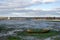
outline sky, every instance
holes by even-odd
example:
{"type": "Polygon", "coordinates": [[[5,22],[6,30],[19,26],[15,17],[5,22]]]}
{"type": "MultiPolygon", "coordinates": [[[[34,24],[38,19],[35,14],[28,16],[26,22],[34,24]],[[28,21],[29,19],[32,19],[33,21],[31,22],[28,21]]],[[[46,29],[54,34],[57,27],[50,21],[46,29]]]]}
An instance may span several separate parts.
{"type": "Polygon", "coordinates": [[[60,17],[60,0],[0,0],[0,17],[60,17]]]}

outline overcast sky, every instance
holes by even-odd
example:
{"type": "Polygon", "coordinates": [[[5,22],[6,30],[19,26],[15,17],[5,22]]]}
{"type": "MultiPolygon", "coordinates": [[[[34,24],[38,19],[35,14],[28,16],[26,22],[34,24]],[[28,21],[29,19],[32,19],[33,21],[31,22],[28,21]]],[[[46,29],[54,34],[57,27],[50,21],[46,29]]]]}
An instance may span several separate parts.
{"type": "Polygon", "coordinates": [[[11,17],[9,16],[14,17],[51,17],[49,16],[54,17],[60,17],[60,0],[0,0],[0,16],[7,16],[11,17]]]}

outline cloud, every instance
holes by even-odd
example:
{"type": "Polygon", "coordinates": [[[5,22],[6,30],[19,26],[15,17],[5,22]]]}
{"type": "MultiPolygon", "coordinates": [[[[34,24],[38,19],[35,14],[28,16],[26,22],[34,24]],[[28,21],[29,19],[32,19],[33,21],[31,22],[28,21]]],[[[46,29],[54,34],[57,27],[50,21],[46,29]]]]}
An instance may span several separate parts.
{"type": "Polygon", "coordinates": [[[59,14],[57,10],[44,11],[40,10],[42,11],[38,10],[19,10],[21,11],[14,10],[16,11],[11,11],[9,14],[9,11],[7,12],[8,11],[2,12],[6,14],[1,14],[0,16],[5,16],[18,17],[60,17],[60,12],[59,14]]]}
{"type": "Polygon", "coordinates": [[[9,9],[20,8],[24,8],[30,4],[31,4],[31,2],[27,0],[6,0],[8,1],[5,0],[5,3],[1,2],[0,5],[0,9],[9,9]]]}
{"type": "Polygon", "coordinates": [[[56,0],[32,0],[33,3],[38,3],[39,2],[43,3],[50,2],[56,2],[56,0]]]}
{"type": "MultiPolygon", "coordinates": [[[[27,17],[25,16],[29,17],[28,16],[32,17],[43,16],[47,15],[45,16],[50,15],[56,15],[58,11],[59,13],[60,9],[58,8],[54,9],[50,8],[52,9],[46,9],[42,8],[38,7],[40,8],[36,7],[38,8],[35,7],[30,9],[31,6],[34,6],[39,4],[39,6],[44,4],[47,3],[53,3],[57,1],[55,0],[4,0],[4,3],[3,1],[1,2],[0,3],[0,13],[1,15],[0,16],[16,16],[21,17],[22,16],[27,17]]],[[[45,4],[44,8],[46,6],[45,4]]]]}
{"type": "Polygon", "coordinates": [[[39,3],[51,2],[55,2],[55,0],[6,0],[8,1],[4,0],[6,2],[3,3],[2,1],[0,4],[0,8],[22,8],[32,5],[39,3]]]}
{"type": "Polygon", "coordinates": [[[60,12],[56,12],[59,13],[60,15],[60,12]]]}
{"type": "Polygon", "coordinates": [[[44,0],[41,2],[56,2],[56,0],[44,0]]]}

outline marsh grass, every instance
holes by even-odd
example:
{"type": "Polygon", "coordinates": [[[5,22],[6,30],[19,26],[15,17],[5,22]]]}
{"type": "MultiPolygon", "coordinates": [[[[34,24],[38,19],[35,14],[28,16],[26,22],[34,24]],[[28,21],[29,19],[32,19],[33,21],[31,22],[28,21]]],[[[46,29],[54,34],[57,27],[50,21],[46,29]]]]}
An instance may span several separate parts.
{"type": "Polygon", "coordinates": [[[16,36],[10,36],[6,39],[11,40],[20,40],[22,39],[16,36]]]}
{"type": "MultiPolygon", "coordinates": [[[[44,33],[40,33],[41,30],[39,29],[34,30],[33,28],[33,31],[36,32],[38,33],[29,33],[25,31],[21,32],[17,32],[16,34],[18,35],[16,36],[10,36],[6,39],[11,40],[21,40],[21,38],[17,36],[27,36],[31,36],[39,38],[46,38],[58,35],[60,35],[60,32],[59,31],[55,31],[51,30],[48,32],[44,33]]],[[[13,28],[9,29],[7,29],[5,23],[4,25],[0,25],[0,32],[3,30],[8,30],[6,31],[10,30],[13,30],[13,28]]],[[[60,38],[55,38],[55,40],[59,40],[60,38]]]]}
{"type": "Polygon", "coordinates": [[[18,31],[17,35],[26,36],[33,36],[41,38],[45,38],[53,36],[58,35],[60,34],[60,32],[54,31],[49,31],[51,32],[43,33],[34,33],[22,32],[23,33],[19,32],[18,31]]]}

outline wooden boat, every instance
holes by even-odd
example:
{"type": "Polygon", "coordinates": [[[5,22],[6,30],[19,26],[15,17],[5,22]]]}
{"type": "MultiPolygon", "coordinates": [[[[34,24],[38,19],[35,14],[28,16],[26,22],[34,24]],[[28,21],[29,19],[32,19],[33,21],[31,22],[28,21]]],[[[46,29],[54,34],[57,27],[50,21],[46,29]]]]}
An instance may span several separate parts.
{"type": "Polygon", "coordinates": [[[31,33],[46,33],[50,31],[49,29],[38,29],[40,30],[33,29],[30,29],[26,30],[26,32],[31,33]]]}

